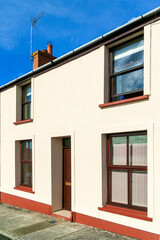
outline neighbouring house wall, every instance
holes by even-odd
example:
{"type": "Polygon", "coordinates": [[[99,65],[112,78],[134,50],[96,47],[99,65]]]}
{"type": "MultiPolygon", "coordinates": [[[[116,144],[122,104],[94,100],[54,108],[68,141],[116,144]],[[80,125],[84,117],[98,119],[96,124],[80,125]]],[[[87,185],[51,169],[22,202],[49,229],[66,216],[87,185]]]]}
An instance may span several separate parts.
{"type": "MultiPolygon", "coordinates": [[[[160,76],[159,58],[160,54],[160,47],[159,43],[160,35],[160,23],[156,22],[150,26],[145,27],[144,33],[145,49],[144,88],[145,94],[150,94],[149,100],[146,100],[124,104],[102,109],[98,105],[104,103],[104,70],[107,52],[103,46],[94,51],[36,77],[31,80],[32,84],[32,104],[34,108],[33,122],[14,126],[16,107],[16,87],[11,88],[1,93],[1,104],[2,118],[1,133],[2,139],[1,152],[2,166],[3,170],[2,175],[2,185],[1,190],[3,192],[43,203],[54,206],[54,192],[57,192],[52,174],[54,174],[54,156],[59,154],[59,159],[61,159],[60,154],[56,152],[61,145],[60,140],[55,140],[64,136],[70,136],[73,141],[71,149],[72,173],[72,211],[135,228],[160,234],[160,195],[159,184],[160,178],[159,174],[160,164],[159,158],[160,154],[160,113],[159,108],[160,96],[159,92],[160,86],[159,76],[160,76]],[[98,207],[104,206],[106,199],[106,189],[107,167],[105,164],[105,135],[110,133],[123,132],[138,131],[147,129],[148,143],[148,216],[153,218],[153,222],[149,222],[98,210],[98,207]],[[33,182],[33,187],[35,194],[15,190],[15,142],[26,139],[34,139],[33,182]],[[54,140],[57,141],[57,147],[54,151],[54,140]]],[[[59,169],[61,164],[59,161],[59,169]]]]}

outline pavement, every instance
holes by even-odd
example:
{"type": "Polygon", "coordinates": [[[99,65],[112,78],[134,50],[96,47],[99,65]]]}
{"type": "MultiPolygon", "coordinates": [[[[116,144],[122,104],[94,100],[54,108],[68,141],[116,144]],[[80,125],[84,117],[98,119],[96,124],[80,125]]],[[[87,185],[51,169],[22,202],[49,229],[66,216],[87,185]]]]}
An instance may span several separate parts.
{"type": "Polygon", "coordinates": [[[76,223],[71,223],[68,221],[51,216],[46,215],[12,206],[0,203],[0,240],[11,240],[9,239],[16,240],[79,240],[83,239],[88,240],[133,240],[135,239],[128,237],[102,230],[88,226],[76,223]]]}

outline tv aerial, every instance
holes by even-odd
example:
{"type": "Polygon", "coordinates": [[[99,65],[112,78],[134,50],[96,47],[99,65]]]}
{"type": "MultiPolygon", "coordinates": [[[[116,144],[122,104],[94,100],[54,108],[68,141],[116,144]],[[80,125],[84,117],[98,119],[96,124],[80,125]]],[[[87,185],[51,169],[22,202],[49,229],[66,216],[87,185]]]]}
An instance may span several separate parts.
{"type": "Polygon", "coordinates": [[[30,60],[33,61],[32,52],[32,47],[33,33],[33,28],[36,28],[36,24],[38,20],[38,19],[46,12],[42,11],[37,18],[33,17],[31,17],[31,40],[30,55],[30,60]]]}

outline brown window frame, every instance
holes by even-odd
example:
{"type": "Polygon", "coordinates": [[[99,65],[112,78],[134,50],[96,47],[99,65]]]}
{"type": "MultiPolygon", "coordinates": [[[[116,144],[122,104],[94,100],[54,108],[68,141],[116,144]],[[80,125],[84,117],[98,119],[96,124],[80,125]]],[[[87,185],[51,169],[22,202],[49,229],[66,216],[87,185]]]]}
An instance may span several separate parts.
{"type": "Polygon", "coordinates": [[[30,160],[29,145],[30,145],[29,143],[33,141],[30,139],[28,140],[24,140],[20,142],[20,157],[21,171],[21,184],[19,185],[27,187],[32,188],[32,181],[30,184],[30,176],[29,179],[29,184],[23,184],[22,181],[23,178],[22,167],[23,164],[26,163],[28,164],[28,169],[29,177],[31,173],[31,177],[32,175],[32,169],[31,171],[29,170],[33,168],[30,168],[30,165],[32,165],[32,160],[30,160]],[[22,143],[25,143],[23,142],[28,142],[28,160],[23,160],[22,157],[22,143]]]}
{"type": "MultiPolygon", "coordinates": [[[[24,116],[24,107],[25,105],[29,105],[30,103],[30,115],[31,113],[31,101],[32,100],[28,101],[23,100],[25,99],[24,94],[25,96],[24,91],[25,93],[24,89],[28,86],[32,87],[31,86],[31,83],[28,84],[23,86],[22,87],[22,118],[21,116],[22,120],[32,119],[30,118],[32,117],[29,117],[25,119],[24,116]]],[[[28,114],[29,116],[29,111],[28,114]]]]}
{"type": "Polygon", "coordinates": [[[128,99],[136,97],[143,96],[144,93],[143,88],[141,89],[131,91],[118,94],[113,94],[114,86],[114,79],[116,76],[125,74],[136,71],[137,70],[144,69],[144,64],[124,70],[120,71],[116,73],[113,72],[113,61],[114,63],[113,56],[113,52],[115,49],[116,48],[121,46],[122,45],[126,44],[131,41],[135,40],[141,37],[143,37],[143,35],[141,35],[137,37],[129,40],[118,45],[113,47],[114,48],[110,48],[109,53],[109,90],[109,102],[123,101],[123,99],[115,100],[112,100],[113,97],[120,97],[125,95],[128,98],[124,98],[125,100],[128,99]]]}
{"type": "Polygon", "coordinates": [[[115,134],[111,134],[107,135],[107,191],[107,200],[108,198],[107,204],[121,207],[126,208],[128,208],[147,212],[147,208],[145,207],[143,207],[131,205],[130,200],[130,190],[131,192],[130,185],[130,171],[140,171],[147,172],[148,174],[147,166],[135,166],[129,165],[129,136],[143,135],[147,135],[147,131],[141,131],[137,132],[121,133],[115,134]],[[111,188],[112,184],[110,178],[110,174],[111,170],[123,170],[127,171],[127,179],[128,197],[128,204],[125,204],[113,202],[111,200],[111,188]],[[120,137],[123,136],[127,137],[127,143],[126,149],[127,153],[127,165],[112,165],[110,160],[111,160],[110,156],[110,152],[111,138],[114,137],[120,137]]]}

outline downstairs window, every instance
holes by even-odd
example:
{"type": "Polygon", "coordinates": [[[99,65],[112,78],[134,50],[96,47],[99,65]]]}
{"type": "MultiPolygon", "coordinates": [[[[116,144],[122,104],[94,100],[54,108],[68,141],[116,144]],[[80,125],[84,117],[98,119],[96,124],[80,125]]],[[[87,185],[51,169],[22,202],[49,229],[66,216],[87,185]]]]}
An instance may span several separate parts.
{"type": "Polygon", "coordinates": [[[32,187],[32,140],[24,140],[26,141],[21,141],[20,146],[20,153],[21,169],[21,185],[24,186],[28,187],[32,187]]]}
{"type": "Polygon", "coordinates": [[[129,208],[133,208],[146,211],[147,209],[147,136],[146,132],[134,132],[136,133],[112,134],[107,136],[107,162],[108,184],[108,203],[115,205],[129,208]]]}

